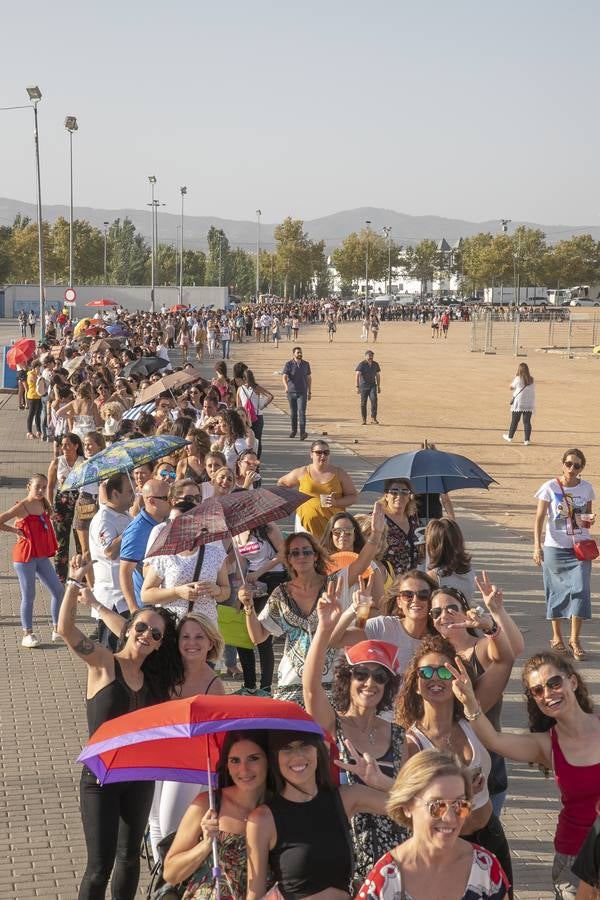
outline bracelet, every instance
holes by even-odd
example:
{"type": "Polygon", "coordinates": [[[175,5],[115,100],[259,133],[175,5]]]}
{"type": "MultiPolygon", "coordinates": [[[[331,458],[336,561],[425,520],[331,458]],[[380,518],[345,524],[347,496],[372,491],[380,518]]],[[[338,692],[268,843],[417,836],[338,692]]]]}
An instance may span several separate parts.
{"type": "Polygon", "coordinates": [[[501,628],[495,620],[493,620],[493,624],[491,628],[487,630],[482,629],[483,634],[488,637],[493,638],[498,637],[502,630],[501,628]]]}
{"type": "Polygon", "coordinates": [[[477,710],[474,714],[469,715],[465,708],[464,711],[464,716],[466,720],[470,722],[475,720],[479,718],[482,714],[482,710],[480,705],[477,710]]]}
{"type": "Polygon", "coordinates": [[[255,611],[255,610],[254,606],[249,607],[243,606],[244,613],[247,617],[248,616],[252,615],[255,611]]]}
{"type": "Polygon", "coordinates": [[[71,584],[75,585],[79,588],[82,589],[87,586],[83,583],[80,582],[73,578],[67,578],[66,583],[67,584],[71,584]]]}
{"type": "Polygon", "coordinates": [[[381,543],[377,540],[373,540],[370,536],[365,543],[375,546],[379,546],[379,543],[381,543]]]}

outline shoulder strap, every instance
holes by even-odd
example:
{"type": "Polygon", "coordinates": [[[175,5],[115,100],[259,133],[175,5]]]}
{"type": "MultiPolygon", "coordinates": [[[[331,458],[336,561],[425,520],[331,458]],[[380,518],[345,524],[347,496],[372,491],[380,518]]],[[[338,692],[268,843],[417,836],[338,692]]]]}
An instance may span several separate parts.
{"type": "Polygon", "coordinates": [[[218,679],[219,675],[215,675],[211,680],[207,686],[204,693],[205,695],[209,693],[210,688],[214,682],[218,679]]]}
{"type": "Polygon", "coordinates": [[[336,807],[336,810],[340,818],[345,839],[347,843],[350,856],[351,868],[351,872],[355,872],[355,860],[354,849],[349,821],[341,799],[339,788],[334,788],[333,792],[334,796],[334,803],[336,807]]]}
{"type": "MultiPolygon", "coordinates": [[[[207,545],[203,544],[198,548],[198,555],[194,569],[192,580],[194,582],[198,580],[204,559],[206,546],[207,545]]],[[[194,605],[194,601],[188,601],[188,613],[192,612],[194,605]]]]}

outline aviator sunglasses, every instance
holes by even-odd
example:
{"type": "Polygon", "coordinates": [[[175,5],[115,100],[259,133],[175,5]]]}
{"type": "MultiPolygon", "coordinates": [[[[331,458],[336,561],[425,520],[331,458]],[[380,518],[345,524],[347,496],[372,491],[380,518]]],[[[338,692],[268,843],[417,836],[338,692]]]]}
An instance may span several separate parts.
{"type": "Polygon", "coordinates": [[[576,471],[582,470],[582,466],[581,462],[568,460],[564,462],[564,466],[571,469],[571,468],[575,470],[576,471]]]}
{"type": "Polygon", "coordinates": [[[545,683],[533,685],[528,688],[530,693],[534,698],[539,699],[543,698],[546,687],[549,691],[554,692],[558,690],[562,687],[564,679],[564,675],[557,675],[550,677],[545,683]]]}
{"type": "Polygon", "coordinates": [[[297,549],[293,549],[289,551],[288,556],[291,558],[309,557],[314,555],[315,551],[310,548],[299,548],[297,549]]]}
{"type": "Polygon", "coordinates": [[[451,603],[444,607],[432,607],[430,611],[431,616],[434,620],[440,617],[444,611],[448,611],[456,613],[460,611],[459,604],[451,603]]]}
{"type": "Polygon", "coordinates": [[[387,670],[381,667],[373,669],[369,669],[365,667],[354,666],[351,673],[353,679],[363,683],[367,681],[370,676],[375,683],[381,686],[385,685],[389,682],[390,674],[387,670]]]}
{"type": "Polygon", "coordinates": [[[134,624],[134,629],[137,634],[143,634],[147,631],[149,631],[150,635],[155,642],[160,642],[163,638],[163,634],[158,627],[152,627],[147,623],[143,621],[139,621],[134,624]]]}
{"type": "Polygon", "coordinates": [[[418,673],[421,678],[425,680],[431,680],[435,673],[440,680],[445,681],[452,680],[453,676],[449,669],[444,664],[439,666],[426,666],[418,667],[418,673]]]}
{"type": "Polygon", "coordinates": [[[442,819],[451,807],[457,819],[464,820],[469,816],[472,805],[470,801],[466,799],[457,799],[452,801],[448,800],[439,799],[431,801],[421,801],[422,805],[428,810],[429,814],[432,819],[442,819]]]}

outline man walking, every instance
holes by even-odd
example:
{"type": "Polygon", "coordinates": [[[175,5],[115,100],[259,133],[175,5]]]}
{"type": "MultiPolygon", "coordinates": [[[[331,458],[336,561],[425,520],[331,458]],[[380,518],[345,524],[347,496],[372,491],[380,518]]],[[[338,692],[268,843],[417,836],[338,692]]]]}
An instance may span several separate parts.
{"type": "Polygon", "coordinates": [[[307,436],[306,429],[306,404],[311,398],[311,371],[310,364],[303,357],[301,347],[297,346],[293,348],[293,357],[285,364],[282,375],[283,379],[283,384],[287,394],[290,411],[291,425],[290,438],[295,438],[299,423],[300,431],[300,440],[305,440],[307,436]]]}
{"type": "Polygon", "coordinates": [[[374,361],[374,352],[368,349],[365,353],[365,359],[358,364],[355,371],[357,393],[360,395],[360,404],[362,424],[366,426],[367,406],[367,399],[369,399],[371,412],[371,422],[374,424],[379,424],[377,417],[378,407],[378,395],[381,391],[380,374],[380,367],[378,363],[374,361]]]}

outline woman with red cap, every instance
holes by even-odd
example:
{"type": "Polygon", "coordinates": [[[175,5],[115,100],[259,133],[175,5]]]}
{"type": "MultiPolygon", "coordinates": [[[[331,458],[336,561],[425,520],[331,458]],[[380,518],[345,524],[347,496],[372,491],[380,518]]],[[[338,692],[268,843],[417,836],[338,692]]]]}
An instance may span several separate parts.
{"type": "MultiPolygon", "coordinates": [[[[317,604],[318,624],[306,658],[303,674],[304,701],[306,710],[327,731],[335,735],[348,783],[361,783],[354,766],[358,754],[362,758],[374,757],[383,774],[390,778],[390,787],[399,770],[403,753],[404,732],[402,728],[385,720],[378,713],[391,709],[400,684],[400,673],[397,647],[383,641],[365,640],[345,649],[345,657],[337,662],[332,688],[333,706],[321,682],[321,675],[331,635],[342,612],[334,586],[331,582],[317,604]]],[[[355,858],[354,865],[355,887],[359,886],[379,857],[407,838],[407,831],[387,816],[359,813],[351,819],[351,830],[355,858]]]]}

